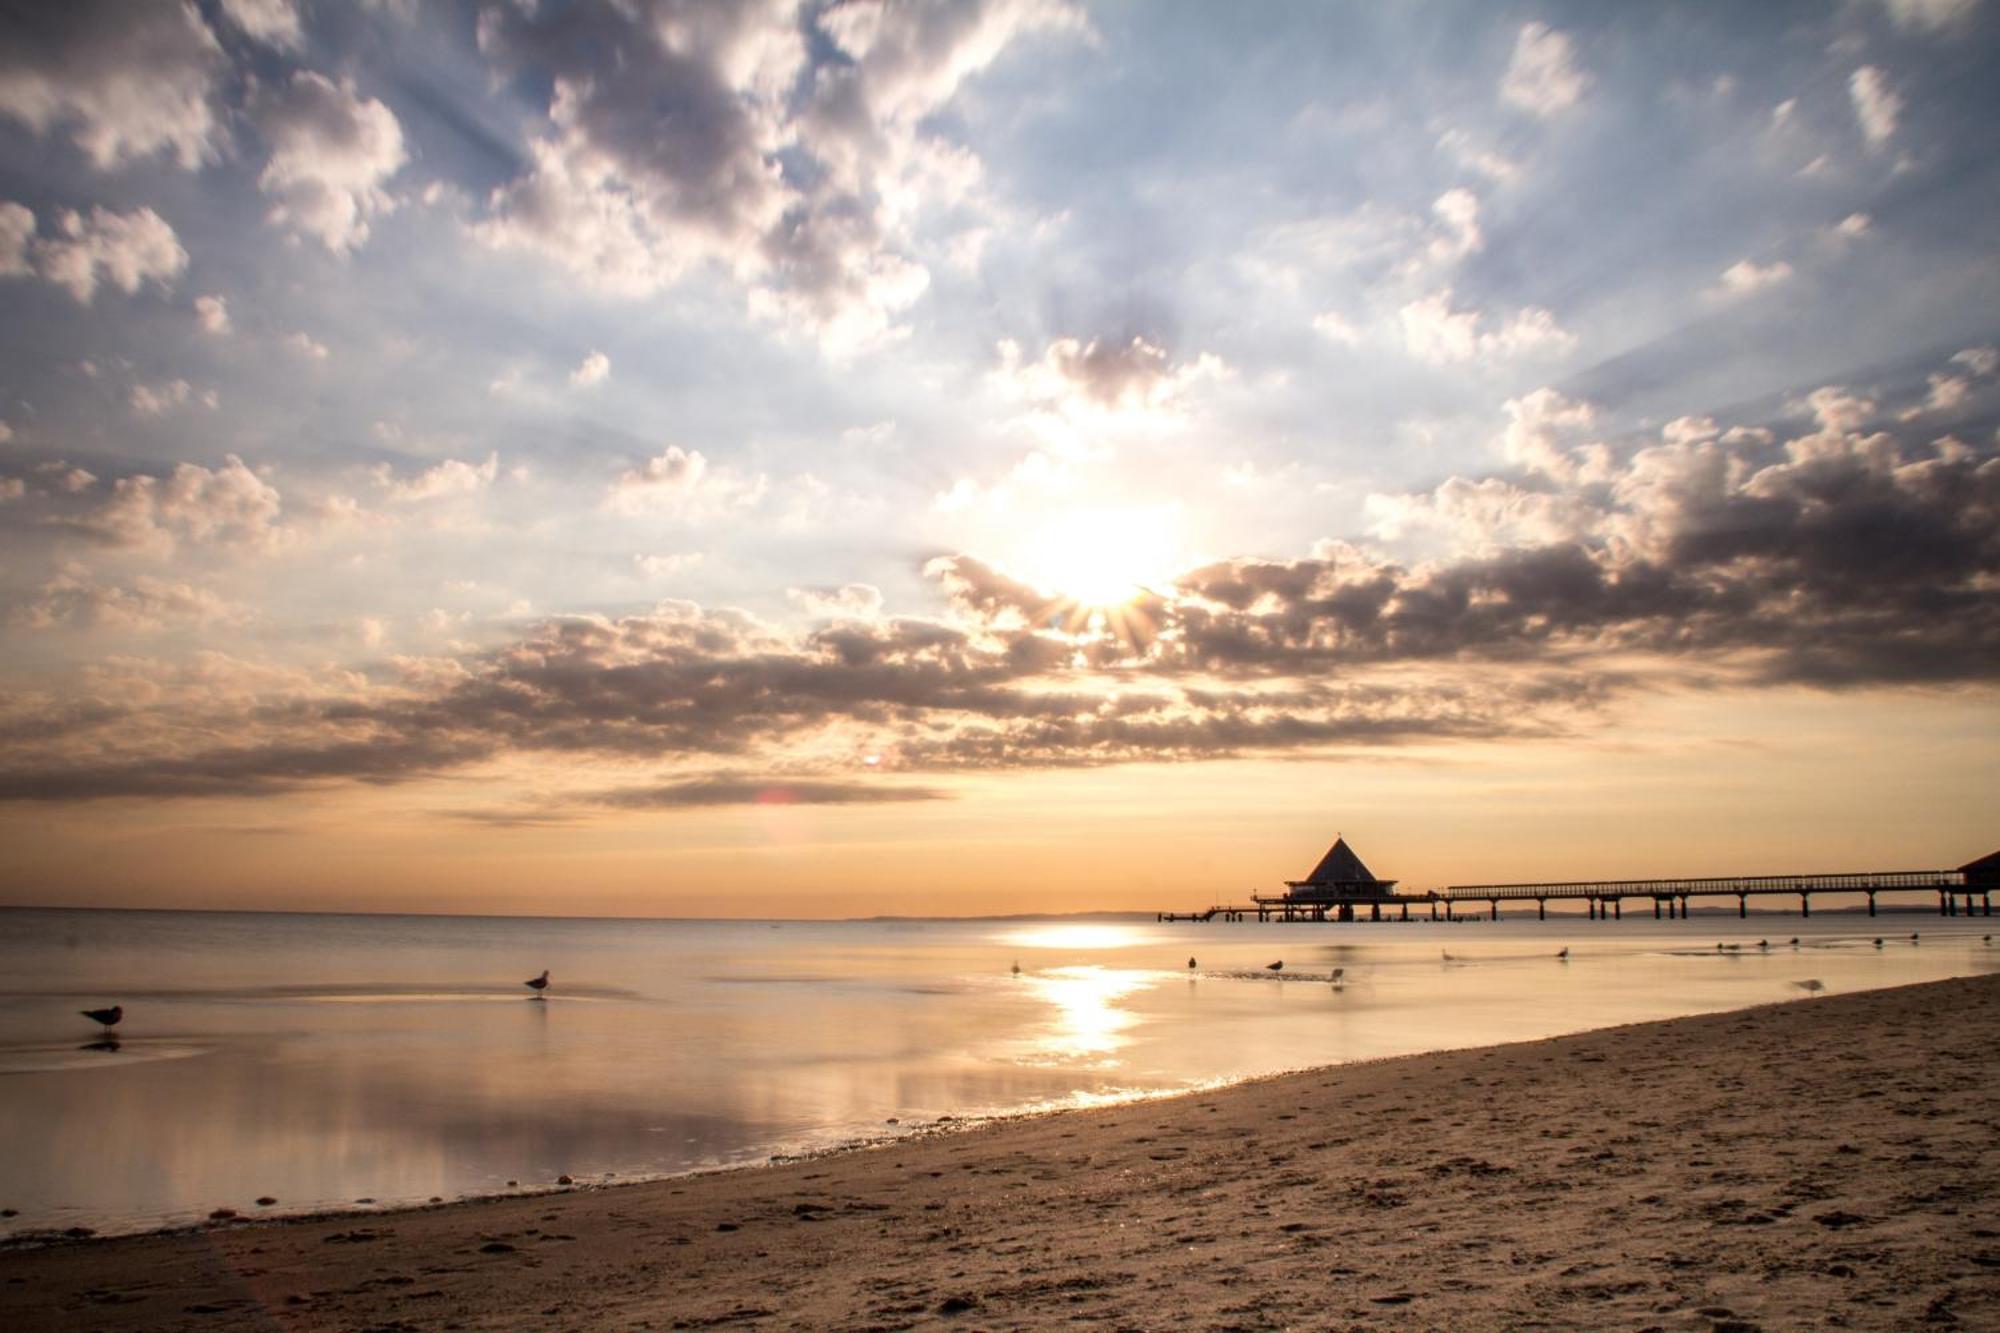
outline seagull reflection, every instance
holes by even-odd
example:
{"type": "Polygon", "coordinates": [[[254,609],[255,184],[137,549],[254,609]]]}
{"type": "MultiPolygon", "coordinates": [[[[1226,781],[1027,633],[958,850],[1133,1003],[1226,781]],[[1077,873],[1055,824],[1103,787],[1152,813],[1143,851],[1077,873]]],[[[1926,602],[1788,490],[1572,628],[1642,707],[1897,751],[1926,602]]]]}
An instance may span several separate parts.
{"type": "Polygon", "coordinates": [[[79,1045],[78,1049],[85,1051],[110,1052],[115,1053],[121,1049],[121,1042],[115,1037],[107,1036],[97,1040],[79,1045]]]}

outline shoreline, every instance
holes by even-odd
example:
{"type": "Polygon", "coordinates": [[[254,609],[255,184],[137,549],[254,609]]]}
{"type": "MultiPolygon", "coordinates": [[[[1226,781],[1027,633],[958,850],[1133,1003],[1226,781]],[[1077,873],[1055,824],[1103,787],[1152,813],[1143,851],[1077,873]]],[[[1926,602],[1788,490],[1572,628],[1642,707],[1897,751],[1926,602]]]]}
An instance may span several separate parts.
{"type": "Polygon", "coordinates": [[[0,1250],[0,1317],[10,1328],[347,1327],[413,1320],[426,1327],[709,1325],[903,1327],[957,1314],[980,1326],[1026,1327],[1080,1320],[1248,1328],[1398,1320],[1458,1326],[1806,1326],[1902,1327],[1929,1318],[2000,1322],[2000,1207],[1987,1154],[2000,1108],[1990,1054],[2000,1039],[2000,975],[1797,1000],[1529,1041],[1314,1068],[1111,1105],[1000,1116],[744,1167],[414,1206],[262,1219],[0,1250]]]}

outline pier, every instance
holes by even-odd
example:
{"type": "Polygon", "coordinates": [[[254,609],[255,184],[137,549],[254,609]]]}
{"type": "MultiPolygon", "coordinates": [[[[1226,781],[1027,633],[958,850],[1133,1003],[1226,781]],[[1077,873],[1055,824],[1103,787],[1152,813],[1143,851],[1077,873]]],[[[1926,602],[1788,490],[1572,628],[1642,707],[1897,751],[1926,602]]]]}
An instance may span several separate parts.
{"type": "Polygon", "coordinates": [[[1410,921],[1412,906],[1428,909],[1428,920],[1502,919],[1502,904],[1535,903],[1538,919],[1546,920],[1549,901],[1585,903],[1588,920],[1622,920],[1624,901],[1651,902],[1653,919],[1686,919],[1697,899],[1735,899],[1739,918],[1746,918],[1751,897],[1797,898],[1800,917],[1811,917],[1812,895],[1834,893],[1865,896],[1868,916],[1876,916],[1881,895],[1918,893],[1936,896],[1939,916],[1991,916],[1991,896],[2000,886],[2000,851],[1955,869],[1455,885],[1422,893],[1396,893],[1396,881],[1374,878],[1340,837],[1313,872],[1302,881],[1287,881],[1284,895],[1249,895],[1248,903],[1220,903],[1200,911],[1156,913],[1158,922],[1209,921],[1353,922],[1361,919],[1410,921]]]}

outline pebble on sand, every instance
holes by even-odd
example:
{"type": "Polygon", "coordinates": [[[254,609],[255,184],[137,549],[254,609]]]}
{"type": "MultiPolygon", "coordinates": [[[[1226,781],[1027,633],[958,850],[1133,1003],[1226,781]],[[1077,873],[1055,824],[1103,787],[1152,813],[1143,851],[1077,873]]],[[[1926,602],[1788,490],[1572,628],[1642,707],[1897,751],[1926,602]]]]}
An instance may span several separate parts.
{"type": "Polygon", "coordinates": [[[564,1186],[575,1184],[574,1178],[566,1173],[558,1177],[556,1183],[564,1186]]]}
{"type": "Polygon", "coordinates": [[[266,1195],[258,1197],[255,1201],[258,1206],[263,1207],[271,1207],[280,1201],[275,1197],[266,1195]]]}
{"type": "Polygon", "coordinates": [[[234,1219],[239,1216],[238,1212],[232,1208],[222,1207],[211,1211],[207,1218],[212,1221],[225,1221],[234,1219]]]}

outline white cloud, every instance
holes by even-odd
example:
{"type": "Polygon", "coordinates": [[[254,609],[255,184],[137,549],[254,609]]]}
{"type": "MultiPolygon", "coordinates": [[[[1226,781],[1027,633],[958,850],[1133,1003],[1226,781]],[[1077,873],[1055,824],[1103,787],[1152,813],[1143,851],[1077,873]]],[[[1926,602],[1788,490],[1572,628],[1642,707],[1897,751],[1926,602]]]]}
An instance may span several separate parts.
{"type": "Polygon", "coordinates": [[[270,221],[316,240],[334,253],[347,253],[367,241],[371,219],[393,211],[394,201],[382,187],[407,160],[400,125],[383,101],[360,98],[351,83],[337,85],[319,73],[298,70],[287,84],[261,92],[253,103],[252,116],[272,151],[259,180],[260,188],[275,200],[270,221]]]}
{"type": "Polygon", "coordinates": [[[215,295],[197,296],[193,304],[199,322],[204,331],[213,334],[225,334],[231,331],[231,322],[225,299],[215,295]]]}
{"type": "Polygon", "coordinates": [[[114,484],[110,498],[72,525],[111,545],[154,550],[171,549],[177,537],[208,544],[260,547],[273,546],[283,534],[278,524],[282,503],[279,492],[232,454],[221,467],[212,470],[195,464],[182,464],[166,479],[145,475],[123,478],[114,484]]]}
{"type": "Polygon", "coordinates": [[[388,464],[381,464],[372,469],[372,475],[379,486],[386,490],[391,501],[398,503],[414,503],[448,497],[472,494],[490,487],[498,477],[498,459],[496,451],[481,463],[475,463],[457,459],[446,459],[414,477],[398,479],[388,464]]]}
{"type": "Polygon", "coordinates": [[[1990,376],[2000,370],[2000,350],[1989,345],[1961,350],[1949,359],[1955,364],[1966,366],[1973,375],[1981,377],[1990,376]]]}
{"type": "Polygon", "coordinates": [[[880,590],[872,585],[856,583],[834,588],[788,588],[786,594],[788,600],[807,616],[823,619],[878,619],[882,614],[885,600],[880,590]]]}
{"type": "Polygon", "coordinates": [[[81,304],[90,304],[100,283],[107,283],[131,295],[148,281],[166,290],[185,269],[189,258],[171,227],[152,209],[143,207],[121,215],[98,207],[87,218],[69,209],[58,213],[58,234],[32,243],[36,268],[45,279],[66,289],[81,304]]]}
{"type": "Polygon", "coordinates": [[[1721,432],[1715,420],[1708,417],[1680,416],[1666,423],[1661,430],[1662,438],[1670,444],[1692,444],[1715,438],[1721,432]]]}
{"type": "Polygon", "coordinates": [[[1330,341],[1346,346],[1356,346],[1362,341],[1362,332],[1348,319],[1336,311],[1325,311],[1314,317],[1313,327],[1316,332],[1330,341]]]}
{"type": "Polygon", "coordinates": [[[329,355],[328,348],[304,331],[295,331],[285,336],[283,340],[286,347],[298,354],[313,360],[326,360],[329,355]]]}
{"type": "Polygon", "coordinates": [[[1747,295],[1785,282],[1794,274],[1790,264],[1782,260],[1764,264],[1745,259],[1733,264],[1721,274],[1719,287],[1711,291],[1712,296],[1727,297],[1747,295]]]}
{"type": "Polygon", "coordinates": [[[213,78],[223,63],[221,48],[192,3],[182,0],[135,4],[121,0],[63,0],[27,5],[33,21],[12,23],[0,51],[0,111],[40,133],[61,125],[97,168],[105,170],[164,151],[190,171],[214,155],[220,130],[210,99],[213,78]]]}
{"type": "Polygon", "coordinates": [[[1541,307],[1527,307],[1491,328],[1483,312],[1473,309],[1453,309],[1450,287],[1402,305],[1398,315],[1408,353],[1435,366],[1477,360],[1496,360],[1520,355],[1564,352],[1576,346],[1576,337],[1561,327],[1551,312],[1541,307]]]}
{"type": "Polygon", "coordinates": [[[1519,467],[1568,483],[1587,483],[1604,479],[1610,472],[1610,453],[1602,443],[1564,444],[1565,438],[1592,426],[1596,417],[1590,403],[1571,399],[1546,386],[1503,404],[1510,420],[1496,442],[1501,455],[1519,467]]]}
{"type": "Polygon", "coordinates": [[[1577,103],[1589,86],[1591,78],[1576,65],[1570,37],[1539,22],[1528,22],[1521,29],[1499,91],[1504,100],[1541,117],[1550,117],[1577,103]]]}
{"type": "Polygon", "coordinates": [[[1444,131],[1436,144],[1439,148],[1452,154],[1462,164],[1485,175],[1499,185],[1510,185],[1520,178],[1521,168],[1518,163],[1487,147],[1482,146],[1465,130],[1455,128],[1444,131]]]}
{"type": "Polygon", "coordinates": [[[1439,262],[1453,262],[1479,250],[1483,244],[1483,237],[1478,224],[1479,200],[1471,190],[1456,186],[1443,194],[1433,203],[1433,214],[1445,229],[1444,234],[1433,240],[1430,247],[1431,258],[1439,262]]]}
{"type": "Polygon", "coordinates": [[[1521,545],[1534,546],[1583,538],[1601,521],[1602,512],[1573,493],[1532,491],[1497,478],[1469,479],[1453,476],[1428,494],[1410,495],[1369,494],[1363,502],[1374,535],[1388,542],[1427,533],[1445,538],[1456,551],[1479,555],[1521,545]]]}
{"type": "Polygon", "coordinates": [[[637,554],[633,556],[634,565],[645,576],[655,578],[666,577],[698,566],[705,558],[698,552],[664,554],[637,554]]]}
{"type": "Polygon", "coordinates": [[[293,0],[222,0],[222,11],[235,25],[252,38],[271,46],[283,49],[298,49],[303,41],[301,18],[293,0]]]}
{"type": "Polygon", "coordinates": [[[190,405],[197,405],[213,410],[219,407],[219,395],[213,388],[198,390],[188,380],[179,378],[156,385],[136,384],[129,391],[128,400],[132,413],[138,416],[159,416],[172,409],[190,405]]]}
{"type": "Polygon", "coordinates": [[[1834,228],[1838,235],[1845,238],[1858,238],[1869,233],[1872,226],[1872,219],[1867,213],[1855,212],[1845,216],[1834,228]]]}
{"type": "Polygon", "coordinates": [[[1877,404],[1872,400],[1855,394],[1840,386],[1829,385],[1818,388],[1808,395],[1805,404],[1822,431],[1843,435],[1854,432],[1867,423],[1877,412],[1877,404]]]}
{"type": "Polygon", "coordinates": [[[660,454],[621,474],[606,498],[606,507],[618,513],[641,513],[666,511],[689,515],[705,511],[749,507],[762,498],[767,485],[762,477],[746,480],[724,470],[712,468],[702,452],[670,445],[660,454]]]}
{"type": "Polygon", "coordinates": [[[1886,77],[1876,66],[1861,66],[1850,76],[1849,89],[1857,119],[1870,146],[1879,149],[1895,134],[1903,106],[1902,98],[1889,87],[1886,77]]]}
{"type": "Polygon", "coordinates": [[[598,385],[607,379],[611,372],[611,361],[607,354],[593,349],[569,375],[570,385],[578,387],[588,387],[598,385]]]}

